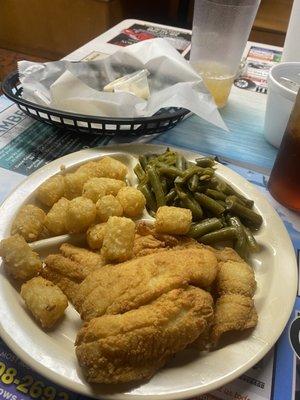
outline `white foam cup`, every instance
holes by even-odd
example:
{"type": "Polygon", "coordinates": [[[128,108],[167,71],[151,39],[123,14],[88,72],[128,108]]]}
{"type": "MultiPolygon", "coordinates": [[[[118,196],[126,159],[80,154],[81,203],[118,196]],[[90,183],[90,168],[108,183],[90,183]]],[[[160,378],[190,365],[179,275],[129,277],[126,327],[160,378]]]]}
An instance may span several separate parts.
{"type": "Polygon", "coordinates": [[[284,133],[296,98],[297,92],[296,88],[290,85],[280,78],[284,77],[300,84],[300,62],[284,62],[286,63],[281,63],[274,66],[270,69],[268,79],[268,93],[265,116],[264,133],[266,140],[274,146],[279,148],[284,133]]]}

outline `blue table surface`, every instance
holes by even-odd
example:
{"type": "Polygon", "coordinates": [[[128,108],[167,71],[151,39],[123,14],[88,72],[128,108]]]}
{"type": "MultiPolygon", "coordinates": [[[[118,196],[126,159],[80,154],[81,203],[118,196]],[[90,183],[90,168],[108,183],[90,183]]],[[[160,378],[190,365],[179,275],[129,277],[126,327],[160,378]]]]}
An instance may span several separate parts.
{"type": "MultiPolygon", "coordinates": [[[[158,136],[151,140],[152,143],[172,145],[196,151],[207,154],[216,155],[228,161],[235,162],[243,166],[262,172],[268,173],[272,167],[278,150],[272,146],[264,139],[263,132],[264,118],[266,95],[250,92],[233,87],[228,104],[221,112],[222,116],[230,132],[227,132],[201,119],[195,115],[191,115],[172,129],[158,136]]],[[[3,96],[0,96],[0,111],[4,110],[11,102],[3,96]]]]}
{"type": "Polygon", "coordinates": [[[163,144],[168,144],[222,157],[238,162],[242,165],[255,168],[261,171],[267,172],[271,170],[277,154],[277,149],[268,143],[263,136],[265,105],[266,95],[251,92],[247,92],[241,89],[233,88],[228,105],[220,112],[229,129],[229,133],[206,122],[194,115],[189,117],[172,129],[162,134],[153,140],[152,143],[163,144]]]}

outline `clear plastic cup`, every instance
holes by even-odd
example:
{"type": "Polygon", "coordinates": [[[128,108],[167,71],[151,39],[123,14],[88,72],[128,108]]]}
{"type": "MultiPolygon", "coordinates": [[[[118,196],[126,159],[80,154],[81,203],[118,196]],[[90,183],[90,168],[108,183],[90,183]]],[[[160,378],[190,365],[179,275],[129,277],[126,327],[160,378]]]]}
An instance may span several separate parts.
{"type": "Polygon", "coordinates": [[[222,107],[226,105],[233,81],[236,75],[242,56],[260,1],[261,0],[195,0],[191,54],[190,60],[193,67],[202,75],[204,82],[213,96],[218,107],[222,107]]]}

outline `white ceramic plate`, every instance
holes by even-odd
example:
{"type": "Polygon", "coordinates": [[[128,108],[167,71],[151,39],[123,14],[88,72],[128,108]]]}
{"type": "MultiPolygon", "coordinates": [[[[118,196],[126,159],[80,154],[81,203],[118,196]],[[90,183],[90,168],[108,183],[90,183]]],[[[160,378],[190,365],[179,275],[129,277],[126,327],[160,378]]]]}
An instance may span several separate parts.
{"type": "MultiPolygon", "coordinates": [[[[217,170],[218,174],[246,196],[255,200],[255,207],[265,220],[257,236],[257,240],[262,244],[262,251],[251,259],[254,269],[258,286],[255,296],[255,302],[259,317],[258,325],[248,336],[223,348],[200,356],[195,350],[186,350],[180,353],[162,369],[148,382],[134,385],[110,386],[98,386],[96,394],[84,380],[75,356],[73,343],[81,322],[76,311],[69,305],[66,317],[55,331],[44,333],[25,310],[21,298],[1,268],[0,281],[0,334],[8,345],[25,363],[51,380],[74,391],[91,396],[114,399],[142,398],[153,399],[183,399],[211,391],[236,378],[260,360],[275,343],[286,325],[293,306],[296,294],[297,271],[294,251],[287,232],[278,215],[256,188],[242,177],[224,166],[219,165],[217,170]]],[[[160,152],[165,148],[161,146],[143,145],[125,145],[119,146],[85,150],[74,153],[52,162],[34,173],[12,193],[0,208],[0,239],[9,235],[12,220],[20,206],[33,200],[33,192],[45,179],[58,172],[62,164],[71,169],[83,162],[100,157],[105,154],[110,154],[126,163],[132,169],[136,162],[136,155],[147,152],[160,152]]],[[[180,150],[190,161],[198,155],[180,150]]],[[[133,173],[130,177],[131,185],[136,183],[133,173]]]]}

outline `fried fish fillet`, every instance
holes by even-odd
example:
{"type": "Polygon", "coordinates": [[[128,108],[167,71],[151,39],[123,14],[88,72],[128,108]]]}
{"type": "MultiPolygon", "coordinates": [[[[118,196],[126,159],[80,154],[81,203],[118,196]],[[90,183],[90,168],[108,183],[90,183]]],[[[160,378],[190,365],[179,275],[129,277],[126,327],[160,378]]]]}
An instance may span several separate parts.
{"type": "Polygon", "coordinates": [[[65,257],[59,254],[51,254],[46,257],[45,262],[44,268],[42,270],[41,275],[46,279],[52,282],[60,287],[60,288],[72,303],[77,292],[80,284],[85,278],[86,274],[84,270],[80,264],[65,257]]]}
{"type": "Polygon", "coordinates": [[[255,327],[257,323],[258,318],[253,299],[239,294],[226,294],[217,299],[215,307],[215,312],[211,332],[211,340],[213,344],[216,344],[224,333],[232,331],[239,331],[255,327]]]}
{"type": "Polygon", "coordinates": [[[84,373],[88,382],[99,383],[114,383],[127,382],[151,377],[157,370],[163,366],[172,355],[183,349],[197,338],[206,327],[213,314],[213,300],[210,294],[201,289],[190,286],[186,288],[175,289],[161,296],[152,303],[122,314],[114,315],[106,315],[96,318],[85,324],[78,334],[76,342],[76,353],[79,363],[84,369],[84,373]]]}
{"type": "Polygon", "coordinates": [[[88,250],[65,243],[59,248],[64,255],[58,254],[52,254],[47,256],[44,267],[41,274],[43,277],[58,285],[72,303],[73,303],[80,284],[92,271],[102,266],[104,262],[101,256],[88,250]]]}
{"type": "Polygon", "coordinates": [[[164,241],[160,240],[156,238],[152,235],[150,234],[145,236],[136,234],[135,236],[133,250],[133,256],[134,258],[146,255],[151,254],[168,249],[164,241]]]}
{"type": "Polygon", "coordinates": [[[191,248],[182,250],[167,250],[134,259],[115,265],[107,265],[91,273],[80,285],[75,301],[75,307],[85,321],[106,314],[116,314],[125,312],[151,302],[162,294],[176,288],[183,287],[189,284],[203,288],[208,288],[215,279],[217,272],[217,260],[213,252],[204,248],[196,249],[191,248]]]}
{"type": "Polygon", "coordinates": [[[226,261],[235,261],[239,262],[243,261],[243,260],[235,250],[229,247],[226,247],[222,249],[215,249],[211,247],[207,246],[208,247],[213,250],[219,262],[226,261]]]}
{"type": "Polygon", "coordinates": [[[218,295],[227,294],[240,294],[245,296],[252,297],[256,289],[256,283],[253,269],[244,261],[235,261],[229,260],[224,262],[220,262],[218,265],[218,272],[215,284],[218,295]]]}
{"type": "Polygon", "coordinates": [[[63,255],[73,261],[77,262],[82,265],[82,267],[87,269],[87,273],[96,268],[105,265],[104,258],[99,254],[83,248],[72,245],[68,243],[61,244],[60,250],[63,255]]]}

